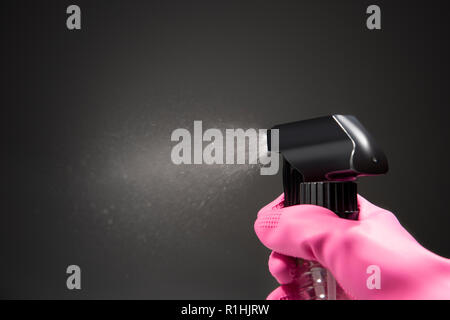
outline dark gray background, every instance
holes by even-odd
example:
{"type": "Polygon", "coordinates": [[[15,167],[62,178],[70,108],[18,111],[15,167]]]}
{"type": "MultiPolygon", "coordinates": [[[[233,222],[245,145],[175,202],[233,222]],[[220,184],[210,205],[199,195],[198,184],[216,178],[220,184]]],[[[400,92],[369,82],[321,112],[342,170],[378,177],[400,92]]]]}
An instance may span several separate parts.
{"type": "Polygon", "coordinates": [[[449,80],[448,15],[442,0],[418,4],[406,1],[334,1],[2,1],[2,64],[3,202],[0,225],[0,298],[263,298],[276,286],[267,269],[268,250],[259,243],[252,229],[257,210],[281,193],[281,176],[260,176],[257,166],[175,166],[170,162],[171,131],[182,126],[192,130],[193,120],[203,120],[204,128],[269,128],[275,124],[334,113],[355,114],[383,146],[391,165],[388,176],[360,179],[360,192],[374,203],[392,210],[404,226],[426,247],[441,255],[450,257],[448,197],[449,80]],[[82,9],[82,31],[67,31],[65,7],[76,2],[82,9]],[[374,2],[382,8],[382,31],[367,31],[365,8],[374,2]],[[65,268],[71,263],[82,267],[82,291],[67,291],[65,268]]]}

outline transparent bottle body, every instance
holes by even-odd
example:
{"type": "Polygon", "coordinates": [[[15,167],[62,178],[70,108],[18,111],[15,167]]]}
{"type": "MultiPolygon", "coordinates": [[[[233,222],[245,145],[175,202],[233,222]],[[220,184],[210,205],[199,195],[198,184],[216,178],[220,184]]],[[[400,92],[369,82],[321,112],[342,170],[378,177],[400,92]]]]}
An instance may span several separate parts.
{"type": "MultiPolygon", "coordinates": [[[[304,182],[302,174],[295,168],[291,166],[287,160],[283,158],[283,171],[284,205],[286,207],[301,204],[313,204],[328,208],[336,213],[340,217],[353,220],[357,218],[358,214],[357,207],[357,191],[356,184],[352,182],[345,183],[333,182],[313,183],[315,182],[304,182]]],[[[304,300],[347,300],[348,298],[343,290],[336,282],[335,278],[330,272],[317,262],[301,259],[297,259],[297,265],[299,274],[297,282],[299,289],[299,299],[304,300]]]]}
{"type": "Polygon", "coordinates": [[[299,286],[298,289],[299,299],[304,300],[346,300],[348,299],[341,287],[337,284],[333,275],[326,269],[317,262],[298,259],[298,270],[299,274],[297,282],[299,286]]]}

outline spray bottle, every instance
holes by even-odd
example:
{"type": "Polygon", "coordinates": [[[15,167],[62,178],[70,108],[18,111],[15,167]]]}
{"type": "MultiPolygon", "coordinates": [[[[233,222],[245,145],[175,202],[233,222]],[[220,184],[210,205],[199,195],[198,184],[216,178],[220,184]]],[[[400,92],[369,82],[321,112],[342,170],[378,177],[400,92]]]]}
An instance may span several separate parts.
{"type": "MultiPolygon", "coordinates": [[[[383,174],[389,170],[386,156],[363,126],[353,115],[333,115],[313,119],[289,123],[275,126],[270,130],[279,129],[279,144],[278,148],[283,158],[283,166],[284,206],[290,206],[300,204],[309,204],[318,205],[329,209],[343,219],[358,220],[357,188],[356,179],[361,176],[367,176],[383,174]]],[[[301,273],[299,278],[300,288],[299,296],[306,300],[333,300],[345,298],[342,290],[338,287],[332,274],[316,262],[298,259],[298,266],[301,273]]],[[[268,138],[268,150],[271,151],[270,132],[268,138]]]]}

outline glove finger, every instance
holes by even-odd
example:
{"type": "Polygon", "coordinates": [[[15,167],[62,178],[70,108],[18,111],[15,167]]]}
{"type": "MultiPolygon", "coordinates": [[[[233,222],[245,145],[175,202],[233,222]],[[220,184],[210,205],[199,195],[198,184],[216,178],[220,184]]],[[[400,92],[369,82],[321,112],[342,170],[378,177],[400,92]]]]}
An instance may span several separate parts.
{"type": "Polygon", "coordinates": [[[272,250],[284,255],[295,257],[300,257],[307,260],[313,260],[321,262],[317,254],[321,252],[321,248],[326,241],[323,240],[331,234],[341,233],[358,222],[342,219],[337,216],[331,211],[322,207],[311,205],[299,205],[283,208],[279,206],[273,206],[273,201],[272,204],[261,209],[255,222],[254,228],[257,235],[260,240],[264,245],[272,250]]]}
{"type": "Polygon", "coordinates": [[[298,293],[298,287],[293,285],[283,285],[277,288],[268,295],[266,299],[269,300],[300,300],[300,297],[298,293]]]}
{"type": "Polygon", "coordinates": [[[258,218],[260,214],[263,215],[266,213],[270,212],[273,208],[281,208],[283,207],[284,197],[284,193],[283,193],[274,200],[262,208],[258,213],[258,218]]]}
{"type": "Polygon", "coordinates": [[[298,277],[298,273],[297,258],[292,257],[281,254],[276,252],[272,252],[269,258],[269,262],[268,263],[270,272],[275,279],[282,285],[290,283],[298,277]]]}

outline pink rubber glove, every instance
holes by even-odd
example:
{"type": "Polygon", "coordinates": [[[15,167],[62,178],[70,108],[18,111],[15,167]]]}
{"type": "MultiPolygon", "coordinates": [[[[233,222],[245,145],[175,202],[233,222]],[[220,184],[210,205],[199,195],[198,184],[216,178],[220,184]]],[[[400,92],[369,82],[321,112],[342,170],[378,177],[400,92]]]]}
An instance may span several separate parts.
{"type": "Polygon", "coordinates": [[[392,213],[376,206],[358,195],[358,202],[360,213],[358,221],[346,220],[338,217],[330,210],[315,205],[299,205],[283,208],[283,194],[274,201],[260,210],[255,225],[255,231],[262,243],[273,251],[269,259],[269,270],[281,285],[269,295],[267,299],[298,299],[296,280],[299,274],[295,257],[318,262],[332,273],[348,297],[352,299],[450,299],[450,260],[439,256],[422,247],[401,225],[392,213]],[[379,267],[379,288],[373,287],[373,269],[379,267]]]}

